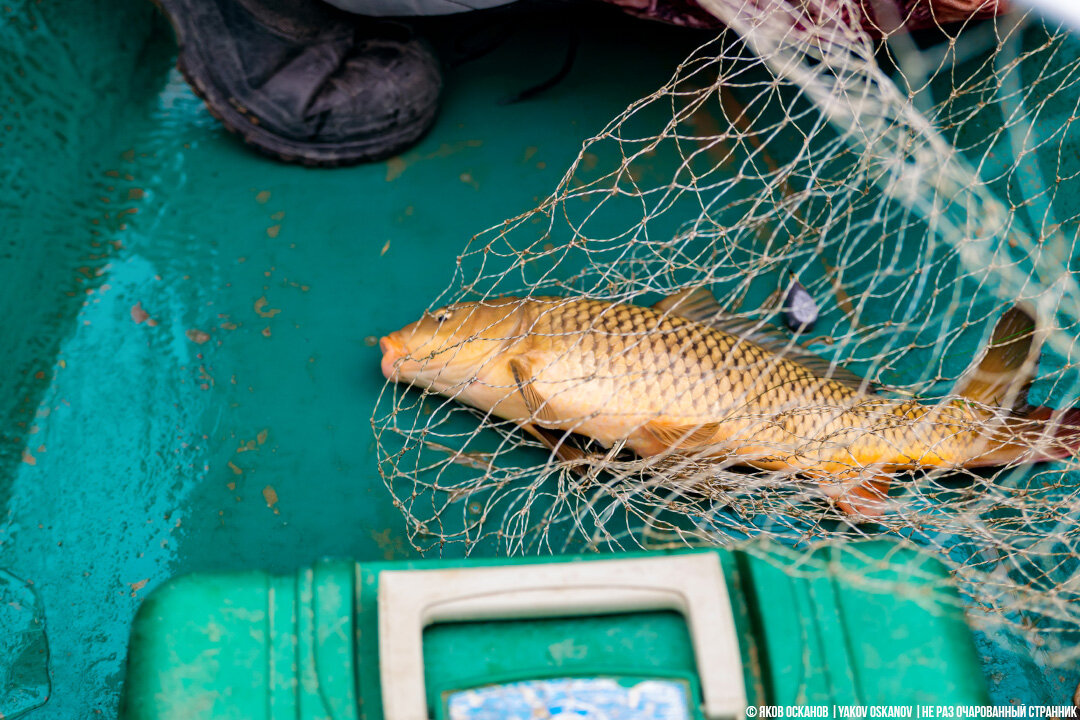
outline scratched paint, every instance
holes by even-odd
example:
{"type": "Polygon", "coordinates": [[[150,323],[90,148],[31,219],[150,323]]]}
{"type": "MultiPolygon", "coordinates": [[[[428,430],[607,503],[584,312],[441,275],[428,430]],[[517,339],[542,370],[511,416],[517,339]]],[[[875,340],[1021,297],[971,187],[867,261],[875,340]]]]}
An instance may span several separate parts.
{"type": "Polygon", "coordinates": [[[598,130],[629,101],[657,87],[697,37],[633,22],[592,32],[573,75],[544,98],[512,106],[497,105],[508,89],[523,84],[514,67],[534,69],[531,51],[511,44],[460,68],[450,80],[439,123],[425,141],[396,160],[352,169],[321,171],[279,165],[253,154],[224,134],[172,68],[172,38],[150,3],[103,2],[65,7],[16,1],[0,15],[0,123],[18,121],[24,133],[0,136],[6,158],[0,206],[6,229],[0,244],[0,303],[7,319],[0,335],[8,356],[0,390],[0,566],[34,583],[49,630],[53,695],[34,719],[115,715],[130,619],[143,598],[168,577],[192,570],[256,568],[289,571],[325,555],[389,560],[409,555],[402,524],[377,475],[369,419],[383,380],[373,339],[404,323],[448,283],[456,255],[470,235],[529,207],[556,184],[587,132],[598,130]],[[646,40],[659,49],[653,58],[633,49],[646,40]],[[640,41],[624,46],[628,31],[640,41]]]}

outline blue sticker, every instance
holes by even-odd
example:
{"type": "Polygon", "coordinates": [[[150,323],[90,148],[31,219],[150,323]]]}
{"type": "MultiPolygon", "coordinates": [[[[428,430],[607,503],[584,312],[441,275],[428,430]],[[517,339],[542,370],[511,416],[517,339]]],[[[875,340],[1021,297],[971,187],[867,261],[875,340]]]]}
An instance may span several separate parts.
{"type": "Polygon", "coordinates": [[[454,693],[448,699],[449,720],[690,720],[688,687],[685,682],[662,680],[620,680],[612,678],[570,678],[566,679],[539,680],[482,687],[454,693]]]}

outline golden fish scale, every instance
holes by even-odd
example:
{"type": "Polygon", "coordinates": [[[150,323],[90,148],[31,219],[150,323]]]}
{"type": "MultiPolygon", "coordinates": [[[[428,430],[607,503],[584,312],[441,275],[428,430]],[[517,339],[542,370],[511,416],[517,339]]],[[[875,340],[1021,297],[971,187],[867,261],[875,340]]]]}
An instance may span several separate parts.
{"type": "Polygon", "coordinates": [[[626,418],[632,425],[652,420],[675,425],[721,424],[715,442],[724,444],[722,452],[757,456],[756,464],[771,467],[797,467],[832,472],[870,465],[953,465],[969,458],[973,448],[981,447],[974,418],[962,404],[930,406],[866,394],[834,380],[817,376],[804,366],[737,336],[646,307],[583,299],[539,298],[528,306],[528,347],[534,356],[535,379],[559,417],[581,423],[594,414],[626,418]]]}

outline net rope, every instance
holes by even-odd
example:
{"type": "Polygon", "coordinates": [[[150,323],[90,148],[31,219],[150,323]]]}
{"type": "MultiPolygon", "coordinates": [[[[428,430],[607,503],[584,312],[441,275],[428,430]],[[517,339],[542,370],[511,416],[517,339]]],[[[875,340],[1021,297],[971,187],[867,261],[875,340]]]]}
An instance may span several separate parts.
{"type": "MultiPolygon", "coordinates": [[[[684,60],[665,87],[637,101],[586,142],[553,193],[535,208],[476,235],[460,255],[451,284],[428,308],[505,296],[587,298],[645,306],[685,288],[708,287],[734,318],[783,326],[782,300],[795,276],[813,299],[820,315],[813,329],[790,333],[790,343],[878,384],[891,397],[939,401],[954,391],[1005,310],[1020,302],[1037,318],[1042,348],[1031,403],[1062,409],[1080,405],[1078,334],[1080,290],[1072,273],[1080,208],[1080,141],[1072,129],[1080,102],[1080,43],[1054,24],[1019,12],[918,38],[900,29],[904,19],[875,2],[877,30],[862,21],[866,9],[853,0],[700,0],[727,28],[684,60]]],[[[456,401],[453,395],[387,382],[373,419],[382,477],[407,520],[412,544],[427,552],[453,544],[511,554],[735,544],[755,550],[757,539],[771,539],[796,562],[819,544],[883,536],[925,548],[945,562],[978,620],[1017,629],[1065,662],[1080,656],[1080,484],[1076,459],[949,472],[917,468],[896,482],[885,513],[869,523],[842,513],[804,476],[673,453],[641,459],[617,442],[609,448],[586,442],[584,460],[560,461],[513,423],[456,401]]]]}

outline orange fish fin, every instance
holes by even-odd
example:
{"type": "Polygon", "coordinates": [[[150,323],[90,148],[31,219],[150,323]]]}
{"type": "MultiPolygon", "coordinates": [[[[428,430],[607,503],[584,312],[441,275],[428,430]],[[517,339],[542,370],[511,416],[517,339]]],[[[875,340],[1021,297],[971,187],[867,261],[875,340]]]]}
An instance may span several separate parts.
{"type": "MultiPolygon", "coordinates": [[[[530,424],[520,426],[539,440],[560,460],[568,462],[577,462],[580,466],[580,461],[585,460],[587,456],[585,452],[571,443],[569,434],[562,431],[555,431],[530,424]]],[[[583,472],[583,468],[578,466],[577,470],[583,472]]]]}
{"type": "Polygon", "coordinates": [[[835,496],[836,504],[844,513],[869,519],[874,519],[883,515],[887,505],[888,492],[891,480],[890,476],[884,476],[862,481],[857,484],[845,487],[835,496]]]}
{"type": "Polygon", "coordinates": [[[515,357],[508,362],[515,382],[534,421],[547,422],[558,422],[557,417],[544,396],[538,392],[533,384],[534,374],[530,364],[527,360],[515,357]]]}
{"type": "Polygon", "coordinates": [[[958,383],[956,394],[987,405],[1026,408],[1027,394],[1037,368],[1041,343],[1037,341],[1036,322],[1031,313],[1019,306],[1014,305],[1002,315],[996,324],[989,344],[977,365],[967,371],[958,383]]]}
{"type": "Polygon", "coordinates": [[[1007,418],[1002,427],[984,436],[987,446],[983,452],[966,460],[962,465],[967,468],[974,468],[1056,460],[1080,455],[1080,408],[1056,409],[1041,407],[1027,407],[1007,418]]]}
{"type": "Polygon", "coordinates": [[[720,423],[711,422],[695,425],[679,425],[667,424],[660,421],[650,421],[643,426],[646,431],[667,448],[690,447],[699,446],[708,444],[714,440],[720,428],[720,423]]]}
{"type": "Polygon", "coordinates": [[[875,385],[851,371],[816,355],[796,344],[793,338],[782,330],[759,319],[733,316],[725,312],[713,294],[703,286],[684,290],[664,298],[652,306],[661,313],[675,315],[743,339],[769,351],[801,365],[817,377],[830,379],[865,394],[873,394],[878,391],[875,385]]]}
{"type": "Polygon", "coordinates": [[[661,313],[677,315],[707,325],[723,313],[714,295],[706,287],[689,288],[663,298],[651,307],[661,313]]]}

